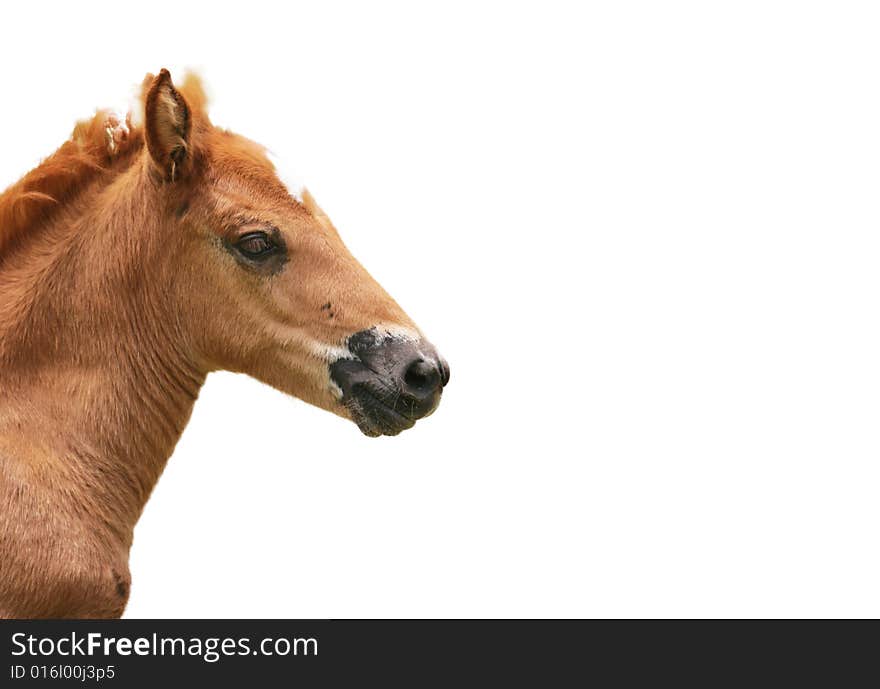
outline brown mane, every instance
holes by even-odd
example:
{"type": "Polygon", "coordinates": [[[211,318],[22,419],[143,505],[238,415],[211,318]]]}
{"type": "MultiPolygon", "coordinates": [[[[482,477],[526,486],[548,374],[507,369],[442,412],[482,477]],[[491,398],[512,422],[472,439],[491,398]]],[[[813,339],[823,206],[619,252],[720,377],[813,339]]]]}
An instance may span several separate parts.
{"type": "MultiPolygon", "coordinates": [[[[127,119],[130,133],[123,154],[116,158],[108,151],[106,123],[110,110],[97,110],[94,116],[77,122],[68,140],[36,167],[0,194],[0,265],[21,239],[51,220],[58,211],[76,198],[78,194],[99,176],[125,169],[138,155],[145,143],[142,127],[133,126],[131,113],[127,119]]],[[[189,73],[179,89],[187,100],[197,119],[207,122],[207,99],[199,76],[189,73]]],[[[147,74],[143,82],[136,121],[142,121],[144,102],[148,88],[155,78],[152,74],[147,74]]]]}
{"type": "Polygon", "coordinates": [[[0,195],[0,256],[5,255],[21,236],[30,229],[48,221],[60,207],[74,198],[80,190],[98,175],[105,171],[110,162],[106,149],[103,126],[104,113],[98,112],[92,119],[78,122],[69,140],[54,153],[0,195]]]}

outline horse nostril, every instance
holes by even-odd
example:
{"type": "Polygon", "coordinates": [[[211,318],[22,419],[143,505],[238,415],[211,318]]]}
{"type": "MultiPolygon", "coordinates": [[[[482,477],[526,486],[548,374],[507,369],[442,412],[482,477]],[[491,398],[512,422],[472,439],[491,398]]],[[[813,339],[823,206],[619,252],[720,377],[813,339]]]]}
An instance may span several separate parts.
{"type": "Polygon", "coordinates": [[[422,359],[417,359],[408,366],[404,375],[404,383],[408,389],[417,393],[424,394],[431,393],[439,387],[441,382],[441,374],[436,364],[422,359]]]}
{"type": "Polygon", "coordinates": [[[441,378],[441,387],[445,387],[449,383],[450,377],[450,371],[448,363],[444,359],[440,358],[439,363],[441,378]]]}

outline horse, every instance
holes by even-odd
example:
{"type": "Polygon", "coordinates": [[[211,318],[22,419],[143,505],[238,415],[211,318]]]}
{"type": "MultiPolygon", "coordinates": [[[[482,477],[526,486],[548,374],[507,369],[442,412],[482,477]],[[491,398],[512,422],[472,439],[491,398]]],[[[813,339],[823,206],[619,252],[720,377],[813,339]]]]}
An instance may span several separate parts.
{"type": "Polygon", "coordinates": [[[330,220],[305,188],[285,187],[265,147],[211,123],[202,82],[191,73],[176,86],[166,68],[143,79],[138,105],[124,116],[105,109],[77,124],[69,140],[0,196],[0,618],[115,618],[125,612],[131,581],[128,560],[135,525],[190,416],[206,374],[218,370],[238,371],[351,421],[367,436],[396,435],[435,411],[449,378],[449,366],[410,318],[349,252],[330,220]]]}

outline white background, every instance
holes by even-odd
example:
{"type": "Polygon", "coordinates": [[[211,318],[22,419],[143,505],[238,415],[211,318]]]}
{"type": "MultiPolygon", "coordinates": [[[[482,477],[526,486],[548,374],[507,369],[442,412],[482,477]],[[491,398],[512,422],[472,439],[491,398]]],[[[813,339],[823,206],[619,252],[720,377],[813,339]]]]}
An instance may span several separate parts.
{"type": "Polygon", "coordinates": [[[367,439],[351,424],[238,375],[213,374],[135,533],[129,617],[880,616],[878,500],[880,445],[880,223],[880,25],[870,3],[759,2],[443,3],[417,8],[411,3],[258,3],[42,3],[4,7],[0,184],[10,183],[61,143],[77,118],[126,98],[147,71],[200,69],[213,97],[213,120],[270,146],[299,172],[353,251],[435,342],[451,363],[452,379],[438,413],[397,438],[367,439]]]}

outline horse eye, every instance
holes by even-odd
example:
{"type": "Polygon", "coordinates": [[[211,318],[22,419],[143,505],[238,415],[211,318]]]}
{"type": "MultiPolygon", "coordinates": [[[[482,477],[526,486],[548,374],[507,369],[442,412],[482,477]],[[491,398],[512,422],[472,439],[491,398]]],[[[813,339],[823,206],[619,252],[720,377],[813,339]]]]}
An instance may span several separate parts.
{"type": "Polygon", "coordinates": [[[265,257],[273,252],[276,246],[265,232],[253,232],[245,235],[240,238],[236,244],[236,248],[247,257],[253,259],[257,259],[265,257]]]}

